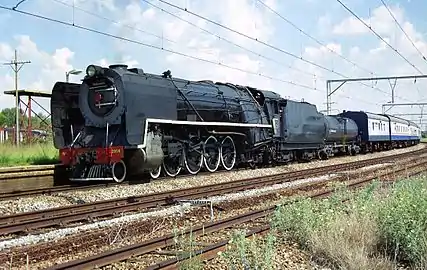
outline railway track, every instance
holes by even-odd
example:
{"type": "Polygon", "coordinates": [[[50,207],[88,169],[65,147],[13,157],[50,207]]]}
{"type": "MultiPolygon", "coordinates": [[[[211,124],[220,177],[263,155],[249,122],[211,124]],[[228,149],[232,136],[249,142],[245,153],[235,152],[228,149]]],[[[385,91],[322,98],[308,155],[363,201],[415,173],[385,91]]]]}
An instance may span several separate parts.
{"type": "MultiPolygon", "coordinates": [[[[144,242],[126,246],[87,257],[52,266],[48,270],[73,269],[87,269],[95,267],[102,267],[112,263],[128,259],[133,256],[139,256],[160,250],[174,245],[175,234],[170,234],[165,236],[152,239],[144,242]]],[[[266,218],[275,211],[276,207],[274,206],[259,210],[250,212],[240,215],[194,227],[180,234],[187,237],[191,234],[194,237],[208,234],[216,232],[244,223],[266,218]]],[[[406,174],[411,169],[411,173],[407,176],[412,176],[426,171],[427,161],[421,161],[412,164],[408,167],[379,174],[372,176],[363,176],[358,179],[348,181],[347,186],[352,189],[358,188],[375,179],[380,178],[392,177],[400,173],[406,174]]],[[[224,241],[216,243],[196,252],[196,254],[201,254],[206,261],[216,257],[218,252],[224,249],[229,241],[224,241]]],[[[176,269],[179,262],[186,259],[185,256],[180,258],[175,258],[160,262],[152,265],[145,269],[176,269]]],[[[312,191],[309,197],[314,198],[320,198],[330,196],[334,191],[333,187],[322,191],[312,191]]],[[[270,229],[268,225],[253,229],[247,236],[256,233],[265,233],[270,229]]]]}
{"type": "Polygon", "coordinates": [[[3,197],[7,197],[14,193],[18,194],[24,192],[28,190],[34,190],[42,188],[46,188],[51,187],[55,185],[55,177],[61,173],[62,166],[57,164],[58,165],[42,165],[26,166],[8,167],[0,168],[0,199],[3,197]]]}
{"type": "MultiPolygon", "coordinates": [[[[64,170],[63,166],[59,165],[45,165],[37,166],[15,167],[0,168],[0,200],[13,199],[30,196],[41,195],[52,195],[56,193],[77,190],[87,190],[105,187],[115,186],[120,184],[108,182],[94,183],[76,183],[70,184],[63,180],[62,182],[55,180],[61,178],[64,170]]],[[[418,153],[422,153],[423,149],[412,151],[392,156],[401,157],[418,153]]],[[[218,171],[218,173],[233,173],[239,170],[244,170],[247,168],[243,168],[232,171],[218,171]]],[[[160,181],[167,180],[168,177],[161,177],[153,181],[160,181]]],[[[143,183],[148,179],[143,179],[144,181],[137,179],[136,183],[143,183]]],[[[201,172],[197,175],[212,174],[208,172],[201,172]]],[[[189,175],[178,175],[177,178],[186,177],[189,175]]],[[[121,185],[128,184],[130,183],[121,183],[121,185]]]]}
{"type": "MultiPolygon", "coordinates": [[[[38,188],[27,190],[23,190],[4,193],[0,193],[0,200],[4,200],[13,199],[24,197],[42,195],[52,195],[60,192],[64,192],[78,190],[88,190],[92,189],[110,187],[120,185],[116,183],[105,183],[101,184],[89,184],[63,185],[52,187],[42,188],[38,188]]],[[[122,183],[123,185],[127,183],[122,183]]]]}
{"type": "MultiPolygon", "coordinates": [[[[348,170],[353,170],[372,165],[393,161],[397,159],[401,160],[422,153],[427,153],[427,149],[422,149],[422,151],[417,151],[401,154],[397,156],[390,156],[346,163],[326,166],[303,170],[284,173],[274,175],[237,180],[224,183],[214,184],[190,188],[173,190],[165,192],[115,199],[49,209],[40,211],[28,212],[0,217],[0,235],[23,232],[29,232],[39,229],[57,226],[63,226],[75,222],[79,222],[114,216],[126,212],[145,210],[173,204],[182,200],[198,199],[209,196],[218,195],[246,190],[281,183],[294,181],[300,179],[325,175],[332,172],[336,173],[348,170]]],[[[343,175],[335,177],[345,181],[348,176],[343,175]]],[[[413,163],[412,158],[407,163],[413,163]]],[[[331,181],[331,179],[323,181],[331,181]]]]}

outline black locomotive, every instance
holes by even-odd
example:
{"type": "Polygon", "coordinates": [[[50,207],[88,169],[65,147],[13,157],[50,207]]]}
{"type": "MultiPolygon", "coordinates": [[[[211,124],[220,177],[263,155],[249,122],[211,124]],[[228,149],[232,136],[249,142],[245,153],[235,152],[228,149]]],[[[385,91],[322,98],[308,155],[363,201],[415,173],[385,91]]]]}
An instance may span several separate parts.
{"type": "Polygon", "coordinates": [[[246,165],[252,167],[272,165],[294,161],[308,161],[315,158],[325,159],[339,152],[355,155],[360,151],[358,127],[352,119],[339,116],[326,116],[318,112],[314,104],[284,99],[276,93],[234,84],[208,81],[190,81],[172,77],[169,70],[160,75],[150,74],[138,68],[129,69],[126,65],[113,65],[108,68],[90,65],[81,84],[57,82],[52,90],[51,107],[55,148],[59,149],[62,163],[70,168],[70,179],[79,181],[96,180],[112,180],[120,182],[130,175],[149,172],[152,178],[158,178],[162,172],[173,178],[183,170],[190,174],[197,174],[201,169],[213,172],[219,169],[232,170],[235,166],[246,165]]]}

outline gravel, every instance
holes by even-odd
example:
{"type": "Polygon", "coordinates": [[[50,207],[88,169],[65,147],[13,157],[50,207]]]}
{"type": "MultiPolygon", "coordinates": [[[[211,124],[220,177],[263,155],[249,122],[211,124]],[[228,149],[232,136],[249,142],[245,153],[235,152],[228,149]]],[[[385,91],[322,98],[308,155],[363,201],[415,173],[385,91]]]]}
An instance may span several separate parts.
{"type": "Polygon", "coordinates": [[[236,193],[232,193],[219,196],[214,196],[207,199],[215,203],[222,202],[226,201],[237,200],[245,198],[257,196],[275,191],[276,191],[309,183],[313,183],[325,181],[335,178],[338,174],[332,174],[328,175],[324,175],[319,177],[300,179],[295,181],[278,184],[256,189],[251,189],[236,193]]]}
{"type": "MultiPolygon", "coordinates": [[[[378,169],[383,168],[385,167],[394,165],[394,163],[382,163],[380,164],[376,164],[362,167],[356,170],[357,172],[364,171],[368,171],[376,168],[378,169]]],[[[351,171],[346,170],[341,172],[339,173],[342,173],[353,172],[351,171]]]]}
{"type": "MultiPolygon", "coordinates": [[[[42,233],[37,235],[28,235],[21,237],[0,241],[0,251],[6,249],[19,246],[30,245],[36,244],[42,242],[58,240],[67,236],[85,231],[102,228],[106,228],[120,225],[121,224],[139,220],[139,221],[147,219],[151,217],[161,217],[167,215],[173,215],[179,213],[183,214],[185,211],[190,209],[193,206],[187,202],[184,202],[180,205],[166,208],[162,210],[133,214],[125,215],[121,217],[105,220],[83,225],[51,231],[46,233],[42,233]]],[[[282,183],[260,188],[246,190],[239,192],[205,198],[205,200],[214,203],[228,202],[275,192],[286,189],[291,187],[295,187],[309,183],[313,184],[330,180],[338,176],[337,174],[322,175],[324,176],[301,179],[294,181],[282,183]]]]}
{"type": "Polygon", "coordinates": [[[85,202],[89,202],[112,199],[131,196],[135,196],[166,191],[176,189],[194,187],[204,185],[227,182],[235,180],[276,174],[280,173],[343,163],[362,160],[408,152],[424,148],[424,143],[413,147],[357,156],[349,156],[334,158],[324,161],[315,161],[308,163],[300,163],[281,166],[270,168],[263,168],[251,170],[242,170],[230,172],[220,172],[218,173],[184,177],[162,181],[133,185],[123,185],[97,189],[74,191],[63,192],[51,195],[45,195],[0,201],[0,214],[5,215],[30,211],[34,211],[85,202]]]}
{"type": "Polygon", "coordinates": [[[158,217],[174,215],[178,214],[182,214],[192,206],[188,203],[182,205],[169,207],[162,210],[135,214],[131,215],[127,215],[120,217],[102,221],[74,227],[50,231],[51,232],[35,235],[28,235],[0,242],[0,251],[10,248],[19,246],[30,245],[36,244],[42,242],[59,240],[60,239],[73,234],[82,233],[83,231],[87,231],[95,229],[106,228],[138,220],[142,220],[147,219],[154,216],[158,217]]]}
{"type": "MultiPolygon", "coordinates": [[[[297,269],[326,270],[330,270],[330,268],[320,266],[313,262],[309,253],[305,251],[296,243],[280,239],[279,238],[279,243],[276,244],[273,254],[272,263],[272,269],[297,269]]],[[[221,256],[217,256],[217,257],[205,264],[203,269],[207,270],[220,269],[228,269],[229,266],[226,260],[221,256]]],[[[258,256],[262,256],[262,254],[257,254],[258,256]]]]}
{"type": "MultiPolygon", "coordinates": [[[[168,209],[173,209],[177,210],[172,215],[167,213],[167,208],[163,213],[163,217],[152,219],[145,220],[144,222],[151,222],[155,229],[146,228],[151,234],[149,238],[160,236],[171,232],[172,228],[178,226],[177,229],[182,229],[196,226],[209,221],[209,209],[204,207],[194,208],[190,208],[187,203],[185,212],[189,213],[192,210],[191,214],[187,214],[180,217],[174,217],[172,222],[171,216],[175,213],[184,212],[179,210],[179,206],[168,209]],[[182,225],[178,225],[176,222],[180,223],[182,225]]],[[[285,196],[290,196],[287,189],[279,191],[272,189],[259,188],[257,193],[252,193],[254,197],[251,198],[257,198],[255,195],[260,195],[258,198],[264,198],[261,194],[269,193],[270,195],[264,199],[259,200],[255,203],[250,203],[251,199],[247,199],[239,202],[238,199],[243,196],[239,196],[242,192],[237,193],[227,198],[229,200],[234,199],[237,203],[229,209],[225,211],[214,209],[215,213],[215,220],[221,218],[226,218],[254,210],[259,209],[277,204],[282,196],[281,193],[285,196]]],[[[96,239],[88,239],[90,231],[85,232],[85,241],[101,240],[102,244],[100,245],[96,243],[88,244],[94,248],[84,251],[80,249],[78,253],[70,253],[72,248],[72,247],[67,248],[69,251],[66,256],[54,257],[57,259],[50,261],[39,261],[32,255],[34,269],[40,267],[44,268],[56,261],[58,263],[73,259],[89,256],[91,254],[122,246],[147,240],[147,232],[140,235],[131,235],[126,237],[127,234],[126,229],[122,229],[125,231],[123,237],[114,244],[110,243],[105,244],[105,237],[96,237],[96,239]]],[[[115,223],[109,221],[103,222],[99,222],[99,224],[104,224],[105,227],[99,226],[94,226],[93,229],[102,228],[101,232],[111,232],[108,234],[112,234],[116,235],[115,230],[118,230],[117,235],[120,231],[122,222],[131,220],[136,221],[138,216],[143,218],[144,215],[136,214],[138,215],[130,215],[125,219],[121,218],[113,219],[119,221],[115,223]]],[[[133,263],[123,265],[119,262],[118,267],[106,268],[107,269],[130,269],[125,266],[129,266],[132,268],[147,264],[141,262],[138,258],[134,258],[133,263]]],[[[48,245],[49,249],[52,247],[53,242],[63,241],[61,236],[54,240],[52,238],[44,240],[39,237],[39,243],[47,241],[44,245],[48,245]]],[[[329,175],[328,177],[322,176],[314,178],[309,178],[314,182],[324,180],[330,180],[327,178],[334,177],[329,175]]],[[[74,228],[74,237],[80,237],[81,234],[75,232],[81,232],[81,228],[88,227],[87,225],[74,228]]],[[[148,226],[136,223],[130,223],[126,226],[131,226],[133,229],[148,226]]],[[[157,210],[156,212],[146,213],[148,218],[148,216],[154,217],[156,213],[158,214],[163,212],[157,210]]],[[[300,180],[299,185],[304,185],[308,179],[300,180]]],[[[242,191],[248,194],[255,191],[251,190],[246,191],[242,191]]],[[[34,246],[29,246],[24,249],[34,249],[34,246]]],[[[19,246],[25,245],[21,239],[19,246]]],[[[220,202],[219,198],[220,196],[216,196],[218,204],[220,202]]],[[[290,266],[291,268],[292,262],[296,262],[289,259],[290,266]]],[[[73,243],[80,242],[81,241],[73,241],[73,243]]],[[[221,209],[224,203],[220,204],[221,209]]],[[[161,256],[156,256],[159,260],[161,256]]],[[[18,252],[22,253],[25,251],[20,252],[18,248],[18,252]]],[[[60,232],[64,230],[56,230],[60,232]]],[[[44,236],[49,235],[50,234],[44,234],[44,236]]],[[[7,243],[5,241],[0,243],[7,243]]],[[[73,237],[70,234],[69,237],[73,237]]]]}

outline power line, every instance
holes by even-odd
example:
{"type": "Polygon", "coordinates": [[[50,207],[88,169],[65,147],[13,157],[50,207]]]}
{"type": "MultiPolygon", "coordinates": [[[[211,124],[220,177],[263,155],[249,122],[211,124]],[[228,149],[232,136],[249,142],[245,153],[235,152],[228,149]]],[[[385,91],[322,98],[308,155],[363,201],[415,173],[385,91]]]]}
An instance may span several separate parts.
{"type": "Polygon", "coordinates": [[[326,49],[335,54],[344,60],[348,62],[356,67],[369,73],[372,75],[376,75],[376,74],[369,70],[360,66],[354,62],[342,55],[329,48],[323,43],[314,37],[307,33],[296,25],[293,22],[286,18],[261,0],[255,0],[259,2],[270,11],[278,16],[287,23],[309,38],[314,41],[321,46],[325,47],[326,49]]]}
{"type": "MultiPolygon", "coordinates": [[[[300,56],[298,56],[292,53],[279,48],[275,46],[247,35],[243,33],[217,22],[198,14],[190,11],[186,8],[181,7],[163,0],[159,0],[159,2],[161,2],[176,9],[187,12],[188,13],[201,19],[211,23],[222,28],[237,34],[251,40],[266,46],[277,51],[302,61],[317,67],[324,70],[338,75],[342,77],[346,77],[346,76],[338,72],[318,64],[311,61],[307,60],[300,56]]],[[[146,0],[141,0],[144,1],[146,0]]]]}
{"type": "MultiPolygon", "coordinates": [[[[266,46],[270,48],[295,58],[319,68],[338,75],[344,78],[350,79],[350,77],[338,72],[313,62],[305,59],[301,56],[298,56],[292,53],[279,48],[275,46],[259,40],[229,27],[198,14],[190,11],[186,8],[181,7],[163,0],[158,0],[161,2],[176,9],[186,12],[194,16],[211,23],[222,28],[237,34],[251,40],[266,46]]],[[[357,82],[360,84],[372,89],[375,89],[390,96],[391,94],[383,90],[373,86],[366,84],[362,82],[357,82]]],[[[408,99],[400,97],[401,98],[410,101],[408,99]]],[[[141,0],[145,2],[147,0],[141,0]]]]}
{"type": "Polygon", "coordinates": [[[17,9],[19,5],[20,5],[27,0],[22,0],[20,1],[12,8],[13,10],[17,9]]]}
{"type": "MultiPolygon", "coordinates": [[[[11,67],[15,74],[15,95],[16,115],[16,121],[15,125],[16,125],[15,129],[16,145],[19,146],[20,131],[19,124],[19,117],[20,113],[19,108],[19,104],[18,83],[18,74],[19,72],[25,64],[32,63],[29,61],[18,61],[17,52],[17,50],[15,50],[14,59],[12,60],[8,63],[3,63],[3,65],[8,65],[11,67]]],[[[12,10],[16,10],[15,8],[21,3],[24,1],[22,1],[16,5],[12,10]]]]}
{"type": "MultiPolygon", "coordinates": [[[[29,16],[68,26],[83,30],[105,36],[113,38],[143,46],[167,52],[199,61],[216,65],[243,72],[249,74],[266,78],[272,80],[292,85],[311,90],[320,91],[316,87],[312,87],[307,85],[300,84],[295,82],[289,81],[259,73],[250,71],[235,67],[219,62],[215,62],[207,59],[201,58],[176,51],[160,47],[142,42],[119,36],[108,33],[79,25],[75,23],[71,23],[33,13],[20,10],[13,9],[5,6],[0,5],[0,8],[3,9],[20,13],[29,16]]],[[[348,99],[355,99],[365,103],[376,105],[382,105],[378,103],[374,103],[356,98],[343,95],[339,95],[348,99]]]]}
{"type": "Polygon", "coordinates": [[[416,46],[409,36],[408,35],[404,30],[401,25],[397,20],[389,8],[384,1],[385,0],[381,0],[381,1],[384,6],[388,11],[392,18],[393,18],[395,22],[404,34],[409,41],[411,42],[412,46],[416,49],[423,59],[427,61],[426,57],[423,54],[416,46]]]}
{"type": "MultiPolygon", "coordinates": [[[[243,50],[265,59],[269,61],[273,62],[281,66],[283,65],[290,69],[292,69],[308,75],[327,80],[327,78],[322,76],[317,75],[292,66],[276,60],[246,48],[245,47],[233,42],[214,33],[193,23],[190,21],[182,18],[177,15],[162,8],[145,0],[141,0],[151,6],[160,10],[179,20],[183,21],[203,31],[204,32],[216,37],[219,39],[224,41],[243,50]]],[[[96,17],[102,19],[109,21],[116,24],[120,24],[118,22],[99,15],[95,13],[86,10],[79,7],[73,6],[58,0],[51,0],[64,5],[68,7],[77,9],[85,13],[96,17]]],[[[360,84],[378,91],[386,94],[390,96],[390,93],[376,87],[372,86],[362,83],[360,84]]],[[[146,33],[146,32],[138,28],[134,28],[127,25],[124,26],[141,32],[146,33]]],[[[349,99],[350,97],[343,95],[339,95],[349,99]]],[[[177,43],[175,40],[169,40],[173,43],[177,43]]],[[[163,38],[159,36],[151,34],[159,38],[163,38]]],[[[367,101],[359,100],[365,103],[367,101]]],[[[380,103],[374,103],[378,105],[380,103]]]]}
{"type": "MultiPolygon", "coordinates": [[[[147,1],[141,0],[148,4],[174,17],[179,20],[183,21],[215,37],[241,49],[260,57],[277,64],[281,66],[285,66],[289,68],[311,76],[317,76],[318,78],[322,78],[326,80],[327,78],[296,68],[284,63],[251,50],[246,48],[216,34],[195,24],[176,15],[162,8],[147,1]]],[[[76,7],[58,0],[51,0],[61,4],[68,7],[77,9],[85,13],[110,22],[121,25],[118,22],[102,16],[98,14],[88,11],[79,7],[76,7]]],[[[160,39],[164,37],[154,34],[152,34],[138,28],[135,28],[128,25],[124,25],[128,28],[145,33],[152,35],[160,39]]],[[[176,40],[167,39],[169,42],[177,44],[176,40]]]]}
{"type": "Polygon", "coordinates": [[[119,36],[97,30],[73,23],[68,22],[59,20],[41,15],[33,13],[20,10],[13,9],[5,6],[0,5],[0,8],[3,9],[20,13],[26,15],[49,21],[76,28],[90,32],[109,37],[132,43],[151,48],[163,51],[196,60],[203,62],[217,65],[249,74],[267,78],[273,80],[312,90],[318,91],[318,89],[313,87],[277,78],[260,73],[254,72],[218,62],[190,55],[180,52],[164,48],[150,44],[142,42],[119,36]]]}
{"type": "MultiPolygon", "coordinates": [[[[185,22],[203,31],[204,32],[216,37],[219,39],[224,41],[243,50],[265,59],[269,61],[273,62],[281,66],[283,65],[290,69],[298,71],[305,74],[319,78],[328,79],[325,77],[316,75],[316,74],[305,71],[292,66],[288,64],[283,63],[272,58],[268,57],[244,47],[218,35],[187,20],[182,18],[177,15],[162,8],[145,0],[141,0],[152,6],[172,16],[177,19],[185,22]]],[[[75,8],[87,14],[112,22],[112,23],[119,24],[118,22],[99,15],[81,8],[73,6],[58,0],[51,0],[64,5],[71,8],[75,8]]],[[[376,87],[372,86],[362,83],[360,84],[378,91],[386,94],[390,96],[390,93],[376,87]]],[[[141,32],[146,33],[146,32],[138,28],[134,28],[127,25],[124,26],[141,32]]],[[[163,38],[154,34],[150,34],[159,38],[163,38]]],[[[169,40],[173,43],[177,43],[175,40],[169,40]]],[[[342,94],[341,96],[348,98],[351,98],[342,94]]],[[[363,102],[367,102],[362,100],[361,100],[363,102]]]]}
{"type": "Polygon", "coordinates": [[[249,49],[232,41],[218,35],[206,29],[195,24],[188,20],[182,18],[177,15],[162,8],[154,4],[153,4],[146,0],[141,0],[149,5],[158,9],[172,16],[177,19],[185,22],[201,30],[206,33],[216,37],[219,39],[224,41],[236,47],[241,49],[254,55],[275,63],[279,65],[280,66],[285,66],[290,69],[292,69],[311,76],[317,76],[318,78],[322,78],[326,79],[325,77],[319,76],[313,73],[311,73],[284,63],[271,58],[249,49]]]}
{"type": "Polygon", "coordinates": [[[98,14],[81,8],[74,5],[71,5],[61,1],[57,0],[51,0],[55,2],[71,8],[76,9],[80,11],[90,15],[110,22],[116,24],[124,26],[127,28],[146,34],[155,37],[159,39],[165,40],[172,43],[176,43],[175,41],[156,34],[143,30],[139,28],[133,27],[129,25],[124,25],[116,21],[98,14]]]}
{"type": "Polygon", "coordinates": [[[362,23],[372,32],[382,41],[389,47],[394,51],[403,59],[410,65],[415,69],[421,74],[423,74],[424,73],[413,64],[396,49],[380,36],[376,31],[372,29],[372,27],[368,25],[358,16],[350,9],[344,4],[339,0],[335,0],[338,2],[350,13],[357,19],[362,23]]]}

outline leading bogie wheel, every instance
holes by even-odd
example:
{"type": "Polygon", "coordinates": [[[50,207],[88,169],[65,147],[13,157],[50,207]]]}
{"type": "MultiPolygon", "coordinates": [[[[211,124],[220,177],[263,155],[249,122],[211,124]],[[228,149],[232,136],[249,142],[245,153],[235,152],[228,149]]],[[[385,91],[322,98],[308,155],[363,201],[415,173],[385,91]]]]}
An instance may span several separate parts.
{"type": "Polygon", "coordinates": [[[126,165],[123,160],[118,161],[120,162],[116,162],[112,165],[111,170],[113,179],[115,182],[120,183],[124,181],[127,175],[127,170],[126,165]]]}

